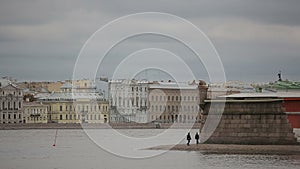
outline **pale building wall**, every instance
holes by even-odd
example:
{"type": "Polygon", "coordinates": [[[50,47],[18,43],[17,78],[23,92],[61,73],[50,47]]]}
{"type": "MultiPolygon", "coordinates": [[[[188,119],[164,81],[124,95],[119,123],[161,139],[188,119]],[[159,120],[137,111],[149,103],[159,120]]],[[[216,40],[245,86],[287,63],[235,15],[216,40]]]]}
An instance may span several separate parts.
{"type": "Polygon", "coordinates": [[[12,84],[7,84],[9,85],[0,87],[0,123],[23,123],[23,94],[21,89],[12,84]]]}
{"type": "Polygon", "coordinates": [[[24,117],[25,123],[47,123],[48,121],[47,117],[48,115],[47,105],[44,105],[40,103],[25,103],[24,106],[24,117]]]}

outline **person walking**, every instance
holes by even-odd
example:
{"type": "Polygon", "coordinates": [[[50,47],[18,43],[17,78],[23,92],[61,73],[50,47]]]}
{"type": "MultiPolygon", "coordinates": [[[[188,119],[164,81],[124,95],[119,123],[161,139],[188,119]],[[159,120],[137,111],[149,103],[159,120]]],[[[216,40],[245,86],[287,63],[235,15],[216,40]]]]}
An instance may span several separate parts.
{"type": "Polygon", "coordinates": [[[186,140],[187,138],[187,146],[189,146],[191,138],[190,133],[190,131],[187,135],[186,140]]]}
{"type": "Polygon", "coordinates": [[[199,135],[197,131],[195,135],[196,144],[199,144],[199,135]]]}

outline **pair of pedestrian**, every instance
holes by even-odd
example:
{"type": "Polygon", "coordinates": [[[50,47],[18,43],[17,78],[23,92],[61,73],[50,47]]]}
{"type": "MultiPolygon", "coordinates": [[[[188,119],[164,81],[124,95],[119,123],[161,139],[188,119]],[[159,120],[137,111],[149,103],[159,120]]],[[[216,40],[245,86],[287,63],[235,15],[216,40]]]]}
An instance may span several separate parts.
{"type": "MultiPolygon", "coordinates": [[[[190,131],[187,135],[187,144],[189,147],[191,139],[190,131]]],[[[196,144],[199,144],[199,136],[198,131],[195,135],[196,144]]]]}

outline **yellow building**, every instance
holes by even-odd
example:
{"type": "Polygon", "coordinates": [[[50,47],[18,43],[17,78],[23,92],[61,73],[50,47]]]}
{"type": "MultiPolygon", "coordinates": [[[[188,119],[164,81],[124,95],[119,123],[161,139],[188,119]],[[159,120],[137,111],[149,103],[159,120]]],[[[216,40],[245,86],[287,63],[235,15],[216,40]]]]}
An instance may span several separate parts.
{"type": "Polygon", "coordinates": [[[43,103],[35,102],[25,102],[23,106],[24,109],[24,113],[23,118],[26,124],[27,123],[47,123],[47,113],[48,115],[47,105],[41,104],[43,103]]]}
{"type": "Polygon", "coordinates": [[[43,103],[48,106],[48,123],[59,123],[108,123],[109,121],[108,105],[108,101],[106,101],[101,93],[95,91],[94,86],[86,87],[82,91],[79,86],[77,87],[69,83],[65,83],[61,88],[62,92],[53,93],[47,96],[38,99],[43,103]]]}

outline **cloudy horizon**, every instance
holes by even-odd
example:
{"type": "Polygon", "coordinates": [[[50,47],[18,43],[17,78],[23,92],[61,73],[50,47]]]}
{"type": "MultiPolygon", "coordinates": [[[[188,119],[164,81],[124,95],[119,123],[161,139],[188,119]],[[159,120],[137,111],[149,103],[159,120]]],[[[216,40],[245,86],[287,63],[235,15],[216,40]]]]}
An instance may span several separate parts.
{"type": "MultiPolygon", "coordinates": [[[[224,67],[227,80],[238,80],[250,82],[265,82],[277,80],[277,73],[281,71],[284,79],[300,81],[300,56],[300,22],[298,18],[300,14],[300,1],[292,0],[282,1],[278,0],[254,1],[237,0],[219,1],[175,1],[170,0],[161,2],[160,1],[142,2],[137,0],[131,1],[91,1],[87,2],[78,0],[70,1],[44,1],[28,0],[24,1],[0,1],[0,76],[10,76],[19,80],[62,80],[72,78],[74,66],[80,51],[85,43],[93,33],[106,24],[120,17],[131,14],[145,12],[158,12],[169,13],[188,20],[204,32],[212,42],[218,52],[224,67]]],[[[103,69],[107,69],[124,55],[145,46],[159,46],[173,51],[184,58],[191,53],[180,49],[177,44],[169,39],[153,36],[144,36],[146,37],[129,39],[126,44],[122,44],[111,51],[105,66],[100,68],[98,75],[111,76],[103,69]]],[[[207,75],[203,66],[200,66],[195,78],[207,79],[207,75]]],[[[170,23],[155,22],[151,25],[163,25],[172,29],[181,29],[170,23]]],[[[121,29],[129,29],[133,25],[129,24],[121,29]]],[[[190,60],[191,66],[194,61],[190,60]]],[[[165,58],[162,53],[161,58],[165,58]]]]}

